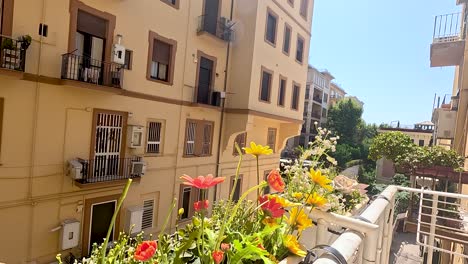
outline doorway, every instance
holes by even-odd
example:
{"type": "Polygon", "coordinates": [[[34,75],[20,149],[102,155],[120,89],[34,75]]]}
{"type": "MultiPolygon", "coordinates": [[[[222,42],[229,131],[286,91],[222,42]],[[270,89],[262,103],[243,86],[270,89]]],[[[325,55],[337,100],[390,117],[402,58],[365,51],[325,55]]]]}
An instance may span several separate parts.
{"type": "Polygon", "coordinates": [[[197,103],[206,104],[210,104],[210,100],[211,90],[213,83],[213,79],[214,61],[202,56],[201,55],[199,62],[198,82],[197,87],[197,103]]]}

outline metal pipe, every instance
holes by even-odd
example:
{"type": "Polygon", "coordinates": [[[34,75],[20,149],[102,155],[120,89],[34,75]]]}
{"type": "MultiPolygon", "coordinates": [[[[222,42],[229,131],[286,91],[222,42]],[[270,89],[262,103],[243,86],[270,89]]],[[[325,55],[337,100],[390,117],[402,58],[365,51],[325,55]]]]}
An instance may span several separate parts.
{"type": "MultiPolygon", "coordinates": [[[[431,198],[433,198],[432,207],[432,213],[430,231],[428,242],[429,245],[433,246],[435,241],[435,226],[437,218],[437,211],[438,199],[438,195],[436,194],[431,198]]],[[[432,261],[433,257],[433,253],[434,249],[428,247],[427,262],[428,263],[433,263],[432,261]]]]}

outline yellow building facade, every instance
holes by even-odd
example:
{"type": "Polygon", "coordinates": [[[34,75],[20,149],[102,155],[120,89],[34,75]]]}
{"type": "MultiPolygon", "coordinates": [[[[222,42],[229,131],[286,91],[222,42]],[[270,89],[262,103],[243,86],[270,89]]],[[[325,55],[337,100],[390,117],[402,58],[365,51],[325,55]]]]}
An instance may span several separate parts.
{"type": "MultiPolygon", "coordinates": [[[[3,0],[1,12],[0,119],[0,263],[52,263],[57,253],[78,257],[87,255],[93,242],[101,242],[123,186],[128,178],[133,178],[134,182],[120,212],[113,236],[133,225],[147,233],[158,233],[175,197],[178,206],[186,209],[181,224],[190,220],[194,200],[202,199],[195,190],[183,185],[179,177],[184,174],[194,176],[210,174],[225,177],[227,181],[207,193],[212,202],[226,197],[232,188],[238,188],[238,194],[257,183],[255,160],[245,156],[239,186],[232,185],[237,161],[233,146],[236,141],[242,146],[251,141],[270,146],[275,153],[260,159],[260,171],[265,174],[279,166],[279,155],[287,140],[300,132],[306,82],[313,7],[313,0],[192,0],[121,1],[71,0],[3,0]]],[[[170,229],[176,225],[176,212],[171,213],[170,229]]]]}

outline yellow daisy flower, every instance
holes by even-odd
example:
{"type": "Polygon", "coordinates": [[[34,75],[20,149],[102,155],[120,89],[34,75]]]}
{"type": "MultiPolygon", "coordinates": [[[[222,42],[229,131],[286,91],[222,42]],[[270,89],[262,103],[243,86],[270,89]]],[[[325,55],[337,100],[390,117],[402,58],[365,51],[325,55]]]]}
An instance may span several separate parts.
{"type": "Polygon", "coordinates": [[[332,191],[333,189],[332,185],[331,187],[331,182],[332,182],[327,176],[323,175],[322,174],[320,170],[314,171],[311,167],[310,172],[310,177],[312,181],[316,184],[320,185],[320,186],[328,191],[332,191]]]}
{"type": "Polygon", "coordinates": [[[296,192],[291,195],[296,199],[300,200],[303,199],[304,195],[305,194],[298,192],[296,192]]]}
{"type": "Polygon", "coordinates": [[[292,253],[299,256],[304,257],[306,256],[306,252],[302,249],[296,237],[292,235],[288,235],[284,237],[284,244],[289,250],[292,253]]]}
{"type": "Polygon", "coordinates": [[[250,143],[250,147],[246,147],[242,148],[244,149],[246,154],[250,154],[257,157],[261,155],[269,155],[273,153],[273,150],[268,146],[257,145],[256,143],[252,142],[250,143]]]}
{"type": "Polygon", "coordinates": [[[307,200],[306,203],[315,207],[321,207],[325,205],[328,202],[327,199],[322,196],[321,197],[318,193],[314,192],[307,200]]]}
{"type": "Polygon", "coordinates": [[[262,220],[262,222],[263,224],[270,227],[273,227],[278,225],[277,219],[271,217],[267,217],[262,220]]]}
{"type": "Polygon", "coordinates": [[[297,228],[299,233],[311,226],[312,226],[312,220],[308,218],[308,216],[301,207],[300,211],[297,207],[293,207],[290,212],[290,216],[288,222],[289,225],[297,228]]]}
{"type": "Polygon", "coordinates": [[[298,203],[294,203],[288,200],[283,197],[276,195],[268,195],[269,199],[275,199],[277,203],[281,204],[282,207],[289,207],[299,205],[298,203]]]}

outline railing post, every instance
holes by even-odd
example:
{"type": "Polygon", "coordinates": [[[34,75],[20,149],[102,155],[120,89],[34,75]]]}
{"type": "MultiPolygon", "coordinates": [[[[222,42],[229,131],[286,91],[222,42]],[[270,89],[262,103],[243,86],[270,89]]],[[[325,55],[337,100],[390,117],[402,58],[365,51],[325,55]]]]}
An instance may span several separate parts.
{"type": "Polygon", "coordinates": [[[323,219],[318,219],[317,222],[317,241],[316,241],[318,245],[327,243],[328,227],[327,222],[323,219]]]}
{"type": "MultiPolygon", "coordinates": [[[[438,203],[438,195],[434,194],[432,197],[431,219],[430,232],[429,231],[428,245],[430,245],[426,248],[428,249],[427,259],[426,263],[432,263],[433,257],[433,248],[435,240],[436,223],[437,219],[438,209],[437,211],[438,203]]],[[[421,195],[421,199],[423,199],[423,195],[421,195]]]]}

